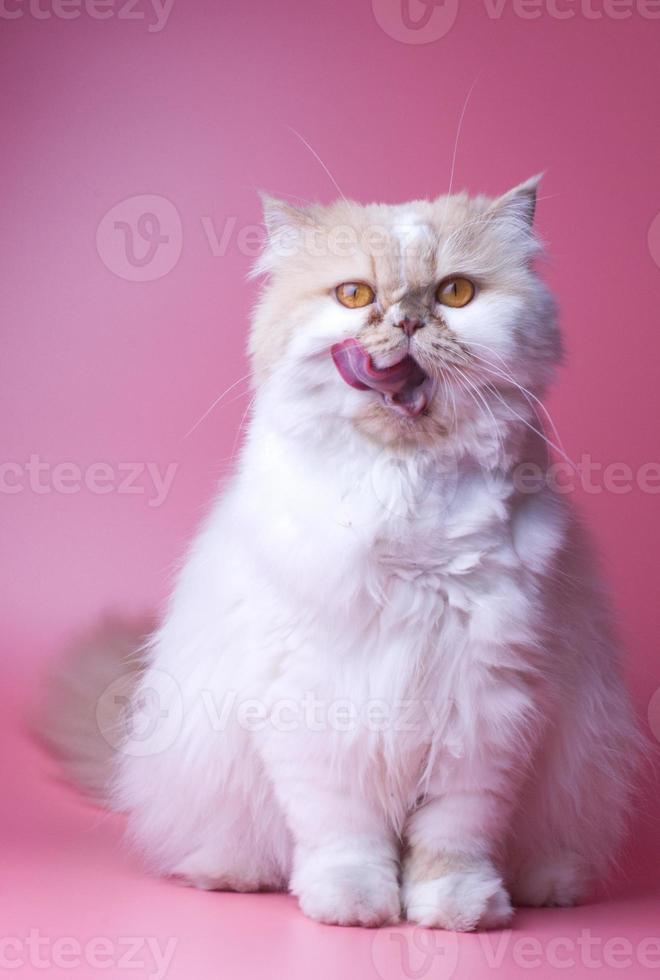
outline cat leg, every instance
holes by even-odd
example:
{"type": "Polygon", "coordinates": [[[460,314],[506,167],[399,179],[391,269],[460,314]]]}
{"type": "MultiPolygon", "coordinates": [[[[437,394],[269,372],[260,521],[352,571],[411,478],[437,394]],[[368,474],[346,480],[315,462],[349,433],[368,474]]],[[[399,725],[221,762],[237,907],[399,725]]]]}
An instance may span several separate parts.
{"type": "Polygon", "coordinates": [[[571,906],[584,899],[595,882],[605,876],[619,848],[630,806],[631,784],[639,757],[639,738],[626,695],[611,664],[601,670],[595,663],[578,678],[561,702],[557,719],[535,761],[534,773],[521,800],[516,833],[512,836],[509,847],[510,889],[515,904],[526,906],[571,906]]]}
{"type": "Polygon", "coordinates": [[[374,926],[397,921],[400,915],[397,840],[382,811],[352,776],[354,760],[349,752],[338,766],[327,754],[334,733],[320,732],[270,732],[262,746],[267,769],[294,839],[294,850],[290,889],[297,897],[304,913],[314,919],[328,924],[374,926]]]}
{"type": "Polygon", "coordinates": [[[497,659],[484,653],[470,662],[469,701],[455,698],[451,753],[440,750],[429,775],[426,791],[418,808],[410,815],[405,833],[407,846],[403,869],[402,898],[407,918],[422,925],[461,931],[505,927],[513,913],[501,866],[502,854],[523,775],[529,763],[532,748],[538,736],[538,714],[531,688],[518,673],[488,666],[497,659]]]}
{"type": "Polygon", "coordinates": [[[459,790],[451,787],[446,794],[429,800],[411,816],[407,832],[407,850],[403,866],[402,898],[407,918],[425,926],[461,931],[503,927],[512,917],[512,908],[497,858],[499,847],[497,824],[508,820],[508,806],[485,786],[475,786],[459,790]]]}
{"type": "MultiPolygon", "coordinates": [[[[566,758],[561,744],[565,739],[556,728],[539,756],[533,779],[524,792],[519,809],[519,817],[515,820],[516,832],[510,840],[508,862],[508,883],[513,902],[518,906],[571,906],[579,903],[584,897],[594,876],[594,870],[587,858],[581,854],[581,837],[587,829],[580,830],[578,812],[586,801],[577,801],[575,794],[582,796],[588,780],[588,769],[583,770],[584,790],[577,779],[570,790],[565,780],[571,775],[565,770],[566,758]]],[[[602,819],[607,821],[607,805],[601,812],[602,819]]],[[[579,750],[577,744],[570,751],[579,750]]],[[[592,832],[599,834],[595,826],[592,832]]]]}
{"type": "Polygon", "coordinates": [[[407,919],[428,927],[438,927],[456,931],[501,928],[509,922],[513,913],[511,902],[500,873],[489,856],[470,849],[458,850],[458,844],[448,844],[426,851],[420,845],[412,848],[404,863],[403,901],[407,919]]]}
{"type": "MultiPolygon", "coordinates": [[[[376,835],[372,824],[367,832],[358,833],[354,827],[343,827],[333,835],[325,834],[315,840],[309,839],[298,844],[295,854],[294,870],[290,884],[291,890],[298,898],[302,911],[311,918],[327,924],[373,926],[397,922],[400,916],[400,904],[397,874],[398,862],[393,842],[376,835]]],[[[346,810],[345,805],[338,802],[338,809],[346,810]]]]}

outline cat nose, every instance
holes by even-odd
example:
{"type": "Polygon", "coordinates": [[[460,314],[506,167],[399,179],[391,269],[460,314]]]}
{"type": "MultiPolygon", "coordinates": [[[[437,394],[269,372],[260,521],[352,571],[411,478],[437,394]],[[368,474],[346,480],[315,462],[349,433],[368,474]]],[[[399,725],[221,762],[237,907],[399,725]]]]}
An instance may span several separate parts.
{"type": "Polygon", "coordinates": [[[403,330],[408,337],[410,337],[419,329],[424,326],[424,321],[418,317],[405,317],[396,325],[403,330]]]}

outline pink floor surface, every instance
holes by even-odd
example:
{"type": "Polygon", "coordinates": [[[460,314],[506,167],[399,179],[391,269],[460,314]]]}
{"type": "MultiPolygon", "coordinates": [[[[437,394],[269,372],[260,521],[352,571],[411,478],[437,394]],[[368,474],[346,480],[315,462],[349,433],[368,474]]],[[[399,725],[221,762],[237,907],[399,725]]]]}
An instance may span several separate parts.
{"type": "Polygon", "coordinates": [[[576,909],[520,910],[510,930],[480,935],[461,935],[402,926],[373,930],[326,927],[305,919],[290,896],[205,893],[147,877],[122,843],[122,822],[81,802],[75,794],[52,778],[52,765],[23,732],[21,699],[8,701],[7,693],[17,685],[7,684],[0,720],[3,769],[2,848],[0,890],[0,975],[23,977],[139,978],[202,980],[213,976],[234,980],[352,978],[363,980],[425,980],[564,976],[577,977],[660,976],[660,904],[654,867],[605,897],[576,909]]]}

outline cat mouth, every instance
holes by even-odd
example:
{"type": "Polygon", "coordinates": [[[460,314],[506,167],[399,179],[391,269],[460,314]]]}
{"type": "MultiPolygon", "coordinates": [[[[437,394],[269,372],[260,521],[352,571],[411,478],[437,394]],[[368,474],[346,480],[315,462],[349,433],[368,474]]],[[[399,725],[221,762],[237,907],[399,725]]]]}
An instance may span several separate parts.
{"type": "Polygon", "coordinates": [[[377,368],[374,364],[371,356],[354,337],[332,345],[331,354],[336,367],[344,382],[358,390],[372,390],[380,394],[385,404],[406,417],[414,418],[424,413],[432,398],[436,384],[410,354],[406,354],[396,363],[383,368],[377,368]]]}

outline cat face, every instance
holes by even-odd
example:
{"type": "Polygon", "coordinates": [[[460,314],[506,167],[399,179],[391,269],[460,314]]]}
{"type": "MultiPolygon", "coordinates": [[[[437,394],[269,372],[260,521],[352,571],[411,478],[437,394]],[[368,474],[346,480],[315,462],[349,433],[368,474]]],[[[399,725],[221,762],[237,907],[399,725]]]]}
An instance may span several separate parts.
{"type": "Polygon", "coordinates": [[[307,416],[349,418],[355,426],[381,442],[400,438],[422,443],[444,438],[497,391],[517,384],[538,392],[547,383],[560,352],[552,302],[532,263],[539,250],[532,228],[538,179],[533,179],[495,200],[463,194],[402,205],[360,205],[342,200],[328,207],[316,205],[300,209],[267,198],[264,211],[269,239],[256,271],[269,276],[253,322],[250,349],[257,383],[276,385],[282,397],[296,400],[307,416]]]}

